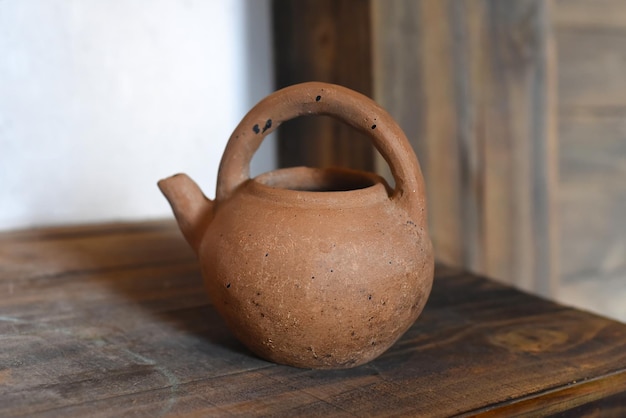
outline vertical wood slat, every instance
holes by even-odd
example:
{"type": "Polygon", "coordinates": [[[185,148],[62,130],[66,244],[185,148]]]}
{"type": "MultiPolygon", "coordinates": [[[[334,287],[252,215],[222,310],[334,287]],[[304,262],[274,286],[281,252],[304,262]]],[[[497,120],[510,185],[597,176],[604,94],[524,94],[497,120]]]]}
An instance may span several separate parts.
{"type": "Polygon", "coordinates": [[[434,180],[428,194],[430,208],[429,212],[433,235],[433,242],[439,258],[447,263],[463,264],[464,243],[457,238],[463,234],[461,218],[459,209],[461,205],[459,190],[461,186],[460,158],[458,136],[460,130],[455,99],[456,87],[453,82],[454,78],[453,56],[449,52],[455,47],[451,31],[451,23],[445,2],[425,2],[421,3],[420,17],[418,22],[423,56],[431,59],[421,60],[425,98],[420,107],[424,112],[424,128],[425,138],[428,142],[426,157],[429,169],[427,176],[434,180]],[[431,25],[436,20],[440,25],[431,25]]]}
{"type": "Polygon", "coordinates": [[[551,293],[557,279],[557,235],[553,201],[556,190],[557,167],[554,100],[555,94],[553,37],[549,20],[550,3],[539,0],[521,0],[513,3],[494,0],[402,1],[389,2],[373,0],[374,15],[375,98],[396,117],[411,139],[423,165],[428,191],[431,232],[439,259],[469,268],[546,295],[551,293]],[[403,66],[419,69],[411,74],[402,73],[403,66]],[[403,84],[401,89],[394,85],[399,81],[403,84]]]}
{"type": "MultiPolygon", "coordinates": [[[[323,81],[342,85],[372,97],[372,78],[370,35],[370,11],[369,2],[364,0],[274,0],[273,7],[276,82],[277,88],[307,81],[323,81]]],[[[312,166],[342,166],[366,170],[374,170],[374,149],[369,139],[349,126],[327,117],[309,117],[287,122],[278,129],[279,166],[305,165],[312,166]]]]}
{"type": "Polygon", "coordinates": [[[590,3],[579,0],[555,1],[555,18],[556,34],[559,47],[559,61],[563,63],[559,71],[559,108],[560,120],[559,137],[562,151],[560,157],[560,200],[562,233],[561,238],[562,284],[566,286],[596,286],[600,289],[608,289],[591,298],[582,290],[579,299],[587,303],[596,298],[605,300],[600,306],[614,305],[618,310],[623,304],[617,295],[626,293],[626,289],[610,291],[611,283],[623,283],[626,276],[626,193],[626,80],[624,74],[626,67],[626,3],[621,0],[602,0],[590,3]]]}
{"type": "Polygon", "coordinates": [[[626,211],[626,87],[626,3],[622,0],[556,0],[554,4],[554,23],[559,63],[558,79],[559,85],[559,142],[560,146],[559,167],[560,250],[561,276],[557,298],[570,304],[626,321],[626,211]]]}

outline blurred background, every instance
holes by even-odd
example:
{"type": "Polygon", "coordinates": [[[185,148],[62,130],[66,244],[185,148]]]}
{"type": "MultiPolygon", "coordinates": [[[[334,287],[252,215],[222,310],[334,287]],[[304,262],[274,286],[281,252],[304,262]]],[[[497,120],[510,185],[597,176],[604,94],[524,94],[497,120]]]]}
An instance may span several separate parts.
{"type": "MultiPolygon", "coordinates": [[[[626,2],[617,0],[337,0],[120,1],[8,0],[0,1],[0,230],[59,224],[169,218],[171,211],[155,186],[157,179],[186,171],[213,198],[217,168],[226,141],[239,120],[257,101],[278,87],[315,79],[342,84],[374,98],[399,121],[417,152],[427,184],[431,232],[438,260],[484,274],[544,296],[626,321],[626,80],[626,2]]],[[[327,117],[298,119],[282,126],[276,138],[266,141],[253,160],[252,175],[281,166],[305,164],[315,166],[343,165],[388,174],[388,168],[366,138],[327,117]]]]}
{"type": "MultiPolygon", "coordinates": [[[[269,1],[135,0],[129,1],[9,0],[0,2],[0,230],[43,225],[169,217],[172,212],[155,185],[159,179],[180,172],[186,172],[202,185],[208,196],[214,195],[217,168],[224,146],[236,124],[256,102],[272,91],[272,57],[269,1]]],[[[266,142],[251,168],[258,173],[275,167],[275,147],[266,142]]]]}

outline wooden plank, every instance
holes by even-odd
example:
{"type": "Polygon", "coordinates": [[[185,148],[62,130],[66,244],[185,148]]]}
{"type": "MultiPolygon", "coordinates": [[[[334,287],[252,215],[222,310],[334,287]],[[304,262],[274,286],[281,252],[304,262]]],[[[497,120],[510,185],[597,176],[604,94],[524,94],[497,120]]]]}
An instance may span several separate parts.
{"type": "Polygon", "coordinates": [[[558,235],[554,199],[557,182],[557,151],[553,37],[550,27],[550,3],[538,0],[517,1],[512,4],[486,0],[432,2],[425,0],[418,3],[406,0],[394,2],[374,1],[374,31],[376,100],[389,109],[407,131],[421,158],[428,190],[430,222],[437,258],[469,268],[546,295],[551,294],[558,277],[558,235]]]}
{"type": "Polygon", "coordinates": [[[559,203],[560,213],[562,282],[557,298],[587,309],[598,310],[617,318],[626,318],[623,301],[625,291],[623,283],[626,276],[626,183],[626,123],[626,83],[623,76],[626,69],[626,3],[619,0],[588,1],[556,1],[554,17],[559,56],[559,94],[560,182],[559,203]]]}
{"type": "Polygon", "coordinates": [[[568,109],[587,106],[603,109],[608,112],[616,108],[623,110],[626,105],[626,81],[623,75],[626,64],[626,51],[624,45],[626,41],[626,28],[582,28],[565,26],[558,27],[556,32],[557,36],[559,60],[561,64],[559,68],[559,99],[562,112],[568,112],[568,109]]]}
{"type": "Polygon", "coordinates": [[[429,208],[429,219],[433,232],[432,237],[436,253],[443,262],[462,262],[465,243],[462,238],[461,204],[459,192],[461,176],[457,138],[459,130],[454,96],[453,69],[452,57],[449,53],[453,45],[451,29],[452,24],[447,16],[447,2],[421,2],[420,19],[418,23],[421,29],[420,38],[422,44],[423,86],[426,103],[424,107],[425,135],[430,141],[427,147],[428,171],[426,175],[430,179],[429,208]],[[424,59],[425,55],[431,59],[424,59]]]}
{"type": "Polygon", "coordinates": [[[522,401],[514,402],[496,409],[488,408],[477,411],[472,411],[468,416],[480,414],[481,417],[521,416],[550,416],[567,411],[566,415],[574,417],[593,416],[605,416],[620,417],[623,413],[623,407],[626,396],[623,392],[623,388],[626,387],[626,373],[619,372],[608,376],[599,382],[592,381],[574,382],[570,387],[547,391],[541,396],[551,401],[545,403],[541,407],[537,407],[537,400],[531,396],[522,401]],[[598,390],[598,382],[604,390],[598,390]]]}
{"type": "Polygon", "coordinates": [[[570,280],[578,281],[582,279],[601,281],[622,272],[622,277],[626,276],[626,222],[623,217],[626,212],[626,134],[626,112],[608,115],[591,110],[586,112],[572,112],[563,116],[560,129],[562,149],[560,163],[561,188],[559,203],[562,215],[561,254],[564,286],[570,280]]]}
{"type": "MultiPolygon", "coordinates": [[[[342,85],[371,97],[372,93],[370,34],[370,10],[368,1],[358,0],[274,0],[273,7],[276,84],[278,88],[305,81],[323,81],[342,85]]],[[[375,151],[368,138],[346,125],[328,117],[306,117],[285,123],[278,130],[278,153],[280,166],[306,165],[311,166],[341,166],[372,171],[375,151]]]]}
{"type": "Polygon", "coordinates": [[[554,0],[555,13],[553,15],[553,21],[559,31],[563,27],[573,28],[588,29],[600,31],[604,30],[621,29],[626,29],[626,9],[622,0],[594,0],[592,3],[587,0],[554,0]]]}
{"type": "Polygon", "coordinates": [[[174,257],[163,262],[163,248],[187,248],[183,240],[167,223],[161,228],[134,226],[112,229],[110,235],[101,227],[64,228],[0,234],[2,248],[30,243],[31,269],[10,273],[23,261],[10,257],[0,258],[0,377],[0,416],[96,416],[155,415],[328,416],[383,416],[396,415],[445,416],[460,414],[556,413],[589,404],[598,409],[606,397],[608,407],[617,408],[613,400],[626,393],[626,325],[552,303],[463,272],[439,267],[433,291],[423,315],[399,342],[376,361],[358,368],[338,371],[311,371],[275,365],[254,357],[233,338],[206,299],[196,261],[174,257]],[[86,261],[72,249],[84,246],[93,257],[86,261]],[[50,264],[50,257],[61,254],[66,247],[76,260],[68,256],[50,264]],[[121,262],[114,262],[119,254],[126,254],[121,262]],[[6,292],[8,282],[13,284],[12,292],[6,292]],[[100,258],[103,268],[93,262],[100,258]]]}
{"type": "Polygon", "coordinates": [[[0,261],[2,265],[0,272],[0,282],[4,280],[29,279],[45,270],[46,277],[53,277],[62,274],[86,272],[93,270],[103,270],[109,268],[133,267],[149,263],[154,264],[155,257],[164,263],[181,262],[190,262],[195,257],[188,245],[178,243],[172,239],[181,235],[174,221],[166,223],[160,222],[150,222],[138,225],[120,224],[111,224],[90,228],[77,227],[65,229],[53,228],[5,232],[0,234],[0,261]],[[120,236],[142,243],[149,239],[151,243],[150,248],[142,245],[120,247],[117,242],[120,236]]]}

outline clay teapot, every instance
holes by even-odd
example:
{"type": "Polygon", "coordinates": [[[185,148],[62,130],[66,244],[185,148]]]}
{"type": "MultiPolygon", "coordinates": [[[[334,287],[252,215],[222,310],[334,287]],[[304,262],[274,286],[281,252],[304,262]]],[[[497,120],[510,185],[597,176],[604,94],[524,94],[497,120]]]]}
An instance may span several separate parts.
{"type": "Polygon", "coordinates": [[[243,119],[230,137],[219,167],[215,201],[208,200],[195,183],[183,173],[160,181],[159,187],[170,203],[182,233],[199,258],[202,272],[212,303],[236,337],[258,356],[274,362],[305,368],[349,368],[368,362],[383,353],[411,326],[423,309],[432,287],[434,263],[431,243],[427,231],[426,206],[423,179],[417,159],[403,132],[388,113],[369,98],[340,86],[311,81],[279,90],[258,103],[243,119]],[[264,137],[286,121],[299,116],[312,114],[330,115],[367,134],[389,165],[395,181],[395,188],[391,189],[384,179],[372,173],[343,169],[325,169],[301,167],[281,169],[250,179],[249,164],[264,137]]]}

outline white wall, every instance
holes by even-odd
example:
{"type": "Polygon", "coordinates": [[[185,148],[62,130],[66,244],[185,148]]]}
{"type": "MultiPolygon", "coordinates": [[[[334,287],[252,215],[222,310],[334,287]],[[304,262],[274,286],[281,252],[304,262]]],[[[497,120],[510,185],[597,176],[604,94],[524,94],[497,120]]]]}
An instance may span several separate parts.
{"type": "MultiPolygon", "coordinates": [[[[38,225],[169,217],[171,212],[156,186],[156,181],[177,172],[186,172],[199,183],[209,197],[213,197],[217,170],[222,151],[231,132],[248,109],[272,90],[269,8],[269,0],[108,0],[0,0],[0,230],[38,225]]],[[[253,162],[253,174],[273,168],[275,164],[272,144],[266,142],[253,162]]]]}

